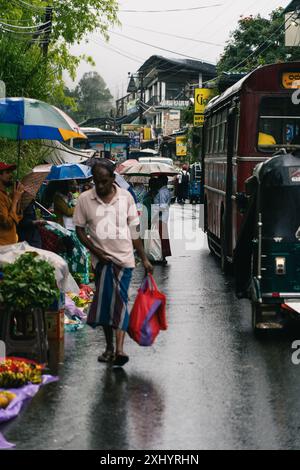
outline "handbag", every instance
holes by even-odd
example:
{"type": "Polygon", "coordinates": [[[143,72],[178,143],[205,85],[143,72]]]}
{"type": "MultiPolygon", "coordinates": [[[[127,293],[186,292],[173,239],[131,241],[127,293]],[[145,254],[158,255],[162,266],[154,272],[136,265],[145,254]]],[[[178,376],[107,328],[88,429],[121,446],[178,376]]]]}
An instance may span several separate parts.
{"type": "Polygon", "coordinates": [[[166,307],[166,296],[160,292],[152,275],[150,273],[144,280],[139,290],[133,307],[131,312],[128,332],[131,338],[141,346],[148,347],[152,345],[161,330],[167,330],[166,307]]]}
{"type": "Polygon", "coordinates": [[[150,261],[159,262],[157,261],[162,261],[163,257],[162,256],[162,245],[158,227],[156,226],[158,225],[153,224],[151,228],[151,230],[147,230],[145,233],[144,244],[144,249],[147,256],[150,261]]]}

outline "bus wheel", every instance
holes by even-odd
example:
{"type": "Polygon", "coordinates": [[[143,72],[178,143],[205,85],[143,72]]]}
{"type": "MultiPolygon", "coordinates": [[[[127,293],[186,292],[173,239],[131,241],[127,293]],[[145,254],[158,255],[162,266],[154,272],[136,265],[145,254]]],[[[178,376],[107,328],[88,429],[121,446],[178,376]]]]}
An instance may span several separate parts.
{"type": "Polygon", "coordinates": [[[221,268],[223,273],[225,274],[229,274],[231,271],[231,266],[226,257],[225,252],[226,254],[225,245],[225,216],[224,213],[222,217],[221,228],[221,254],[220,252],[221,258],[221,268]]]}

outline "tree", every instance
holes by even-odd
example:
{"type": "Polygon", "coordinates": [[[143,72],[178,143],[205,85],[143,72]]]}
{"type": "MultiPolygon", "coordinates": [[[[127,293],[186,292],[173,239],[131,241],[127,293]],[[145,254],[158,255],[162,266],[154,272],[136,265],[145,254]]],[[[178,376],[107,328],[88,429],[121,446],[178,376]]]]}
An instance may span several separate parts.
{"type": "MultiPolygon", "coordinates": [[[[94,63],[90,57],[72,55],[69,51],[69,46],[80,42],[89,33],[96,29],[107,38],[109,25],[117,24],[118,0],[66,0],[62,1],[50,0],[0,0],[0,79],[5,82],[8,96],[22,96],[40,99],[64,108],[76,107],[74,94],[65,94],[64,72],[68,72],[72,79],[75,79],[78,65],[83,58],[90,63],[94,63]],[[53,7],[52,24],[51,31],[48,23],[42,26],[45,22],[47,6],[53,7]],[[50,41],[46,56],[44,46],[50,41]]],[[[38,142],[22,144],[22,174],[37,164],[43,161],[44,151],[38,142]]],[[[15,143],[1,141],[0,146],[0,160],[9,162],[15,160],[16,152],[16,147],[15,143]]]]}
{"type": "Polygon", "coordinates": [[[117,18],[118,6],[117,0],[67,0],[59,3],[52,0],[15,0],[11,2],[0,0],[1,21],[2,27],[0,37],[0,48],[1,52],[0,73],[11,91],[12,95],[16,95],[17,90],[24,90],[24,93],[30,92],[33,98],[43,98],[46,94],[49,101],[55,104],[63,103],[65,99],[63,73],[68,72],[72,79],[75,79],[78,65],[83,58],[93,64],[92,57],[71,55],[69,51],[69,46],[80,42],[88,33],[98,29],[106,38],[109,26],[118,22],[117,18]],[[39,86],[35,89],[33,85],[28,89],[27,77],[26,73],[10,73],[15,70],[22,71],[29,70],[32,66],[36,76],[44,76],[44,90],[39,86]],[[46,13],[46,6],[53,6],[52,23],[52,28],[50,32],[49,25],[40,26],[37,32],[33,30],[23,32],[25,27],[33,28],[45,23],[46,13]],[[43,53],[43,45],[50,39],[47,58],[43,53]],[[18,55],[19,62],[17,65],[14,59],[11,64],[11,58],[15,59],[18,55]],[[46,86],[51,82],[46,91],[46,86]],[[9,70],[5,67],[9,64],[9,70]]]}
{"type": "Polygon", "coordinates": [[[96,72],[90,72],[84,74],[75,90],[74,96],[77,103],[78,109],[76,115],[78,120],[100,117],[98,116],[104,117],[108,115],[112,107],[112,96],[103,78],[96,72]]]}
{"type": "Polygon", "coordinates": [[[280,8],[273,11],[268,19],[261,17],[261,15],[245,17],[241,18],[237,29],[231,33],[231,37],[217,66],[219,73],[232,71],[239,72],[248,72],[261,65],[279,62],[295,60],[299,59],[299,48],[285,47],[285,17],[283,8],[280,8]]]}

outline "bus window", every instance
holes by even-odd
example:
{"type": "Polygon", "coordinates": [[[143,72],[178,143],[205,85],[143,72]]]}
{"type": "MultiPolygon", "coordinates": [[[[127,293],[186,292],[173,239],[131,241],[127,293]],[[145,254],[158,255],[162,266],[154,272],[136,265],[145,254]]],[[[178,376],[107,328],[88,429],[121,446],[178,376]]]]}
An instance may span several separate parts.
{"type": "Polygon", "coordinates": [[[210,141],[212,129],[211,124],[211,116],[208,120],[207,125],[206,141],[205,144],[205,151],[206,155],[210,153],[210,141]]]}
{"type": "Polygon", "coordinates": [[[213,147],[214,141],[215,127],[216,117],[214,114],[211,119],[211,123],[210,140],[210,146],[209,153],[212,154],[213,154],[213,147]]]}
{"type": "Polygon", "coordinates": [[[267,98],[263,98],[261,103],[259,124],[258,141],[258,146],[259,150],[264,151],[274,152],[274,148],[291,146],[300,148],[300,110],[298,106],[294,105],[290,98],[282,97],[269,97],[267,98]]]}
{"type": "Polygon", "coordinates": [[[224,153],[225,149],[226,128],[227,122],[227,110],[223,110],[221,120],[221,125],[219,141],[219,153],[224,153]]]}
{"type": "Polygon", "coordinates": [[[239,139],[240,121],[240,112],[238,111],[236,119],[235,136],[235,153],[237,156],[238,151],[239,139]]]}
{"type": "Polygon", "coordinates": [[[221,114],[219,111],[218,114],[216,116],[216,125],[214,139],[214,153],[219,153],[219,143],[220,139],[221,121],[221,114]]]}

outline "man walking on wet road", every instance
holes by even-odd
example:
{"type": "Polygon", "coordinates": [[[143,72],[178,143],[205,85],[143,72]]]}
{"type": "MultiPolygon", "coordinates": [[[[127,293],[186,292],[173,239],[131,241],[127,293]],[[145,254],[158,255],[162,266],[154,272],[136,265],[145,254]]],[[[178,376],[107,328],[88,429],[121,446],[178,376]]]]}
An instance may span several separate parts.
{"type": "Polygon", "coordinates": [[[114,165],[105,159],[95,164],[92,170],[95,184],[95,188],[82,194],[78,200],[74,216],[74,221],[79,239],[92,252],[92,260],[96,275],[96,293],[89,313],[88,324],[93,327],[102,326],[104,330],[106,341],[106,351],[98,358],[99,362],[111,362],[115,366],[123,367],[129,360],[128,356],[124,353],[124,338],[129,325],[128,298],[128,292],[135,264],[134,253],[134,247],[140,257],[147,272],[152,272],[153,268],[144,251],[142,242],[139,235],[139,218],[134,200],[128,191],[120,188],[115,184],[114,165]],[[113,330],[116,330],[116,352],[113,343],[113,330]]]}

